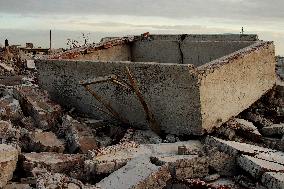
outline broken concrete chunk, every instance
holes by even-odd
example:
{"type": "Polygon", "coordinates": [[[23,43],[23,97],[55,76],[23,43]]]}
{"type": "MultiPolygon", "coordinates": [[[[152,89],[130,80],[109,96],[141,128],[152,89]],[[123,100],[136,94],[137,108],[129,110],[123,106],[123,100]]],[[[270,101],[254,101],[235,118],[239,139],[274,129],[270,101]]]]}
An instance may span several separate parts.
{"type": "Polygon", "coordinates": [[[57,138],[57,137],[54,133],[50,132],[44,132],[40,130],[37,130],[31,134],[30,139],[30,149],[33,149],[34,152],[54,152],[63,153],[65,148],[65,145],[63,141],[57,138]]]}
{"type": "Polygon", "coordinates": [[[6,184],[8,181],[12,179],[13,173],[15,171],[17,162],[18,160],[18,153],[17,149],[11,146],[12,145],[0,144],[0,188],[3,188],[6,184]]]}
{"type": "Polygon", "coordinates": [[[256,113],[251,112],[247,112],[249,113],[246,113],[245,118],[250,121],[254,123],[256,127],[257,126],[259,128],[267,127],[273,125],[273,124],[274,123],[269,120],[265,118],[261,115],[256,113]]]}
{"type": "Polygon", "coordinates": [[[133,135],[133,141],[139,144],[157,144],[162,142],[162,139],[154,132],[150,130],[135,130],[134,134],[133,135]]]}
{"type": "Polygon", "coordinates": [[[20,131],[18,129],[14,128],[10,122],[4,121],[0,121],[0,139],[10,142],[13,141],[18,141],[20,137],[20,131]]]}
{"type": "Polygon", "coordinates": [[[30,131],[34,131],[36,128],[36,126],[35,122],[32,117],[26,117],[22,118],[20,122],[20,126],[30,131]]]}
{"type": "Polygon", "coordinates": [[[284,140],[280,139],[274,138],[263,137],[262,140],[264,144],[270,148],[277,150],[284,151],[284,140]]]}
{"type": "Polygon", "coordinates": [[[251,174],[250,175],[257,179],[259,179],[262,175],[263,173],[268,172],[284,172],[284,165],[264,160],[250,156],[246,155],[241,155],[237,160],[239,166],[247,172],[251,174]]]}
{"type": "Polygon", "coordinates": [[[249,139],[258,140],[261,138],[261,134],[259,132],[257,128],[253,123],[243,119],[239,119],[235,118],[234,120],[237,126],[237,134],[238,134],[245,137],[249,139]]]}
{"type": "Polygon", "coordinates": [[[109,137],[104,135],[102,136],[96,136],[96,140],[99,147],[99,148],[103,148],[111,145],[112,143],[112,139],[109,137]]]}
{"type": "Polygon", "coordinates": [[[23,114],[18,100],[14,99],[12,95],[11,94],[7,94],[1,98],[0,99],[0,118],[3,120],[7,120],[16,121],[20,120],[23,116],[23,114]]]}
{"type": "Polygon", "coordinates": [[[36,184],[36,188],[39,189],[53,189],[57,188],[70,189],[85,189],[85,187],[83,183],[81,181],[74,179],[62,174],[56,173],[53,174],[48,172],[38,176],[36,184]]]}
{"type": "Polygon", "coordinates": [[[13,182],[14,183],[10,183],[6,185],[3,189],[31,189],[32,187],[28,184],[17,183],[13,182]]]}
{"type": "Polygon", "coordinates": [[[118,188],[129,189],[139,189],[152,188],[161,189],[166,186],[166,182],[171,178],[171,176],[166,166],[157,166],[151,163],[149,157],[143,157],[134,159],[127,163],[127,165],[116,171],[100,182],[95,186],[102,189],[114,189],[118,188]]]}
{"type": "Polygon", "coordinates": [[[50,128],[54,127],[58,120],[62,114],[62,112],[61,107],[50,100],[48,95],[37,88],[32,87],[28,86],[21,86],[23,87],[19,87],[15,88],[15,95],[16,97],[19,101],[21,105],[22,109],[24,113],[29,115],[30,116],[34,119],[36,124],[40,129],[45,130],[52,129],[50,128]]]}
{"type": "Polygon", "coordinates": [[[217,149],[221,151],[231,155],[232,156],[236,156],[239,154],[247,154],[254,155],[258,153],[265,152],[274,152],[276,151],[268,148],[265,148],[258,146],[232,141],[228,141],[213,137],[210,136],[206,138],[206,144],[213,147],[217,147],[217,149]]]}
{"type": "Polygon", "coordinates": [[[284,189],[284,173],[278,172],[279,173],[273,172],[267,172],[263,174],[261,182],[268,188],[271,189],[284,189]]]}
{"type": "Polygon", "coordinates": [[[261,129],[261,133],[265,136],[282,135],[280,136],[284,135],[284,123],[280,124],[274,124],[270,126],[266,127],[264,127],[261,129]]]}
{"type": "Polygon", "coordinates": [[[55,172],[62,173],[68,173],[75,169],[74,168],[74,167],[79,166],[83,166],[84,160],[85,159],[81,156],[83,155],[71,154],[62,154],[50,152],[44,152],[40,153],[26,153],[22,154],[23,164],[23,169],[29,174],[31,174],[32,170],[37,167],[45,169],[53,173],[55,172]]]}
{"type": "Polygon", "coordinates": [[[66,133],[65,137],[70,154],[71,153],[81,152],[82,153],[88,153],[89,150],[92,150],[97,149],[97,145],[95,137],[91,128],[86,125],[79,122],[68,115],[63,118],[62,128],[66,128],[66,133]]]}

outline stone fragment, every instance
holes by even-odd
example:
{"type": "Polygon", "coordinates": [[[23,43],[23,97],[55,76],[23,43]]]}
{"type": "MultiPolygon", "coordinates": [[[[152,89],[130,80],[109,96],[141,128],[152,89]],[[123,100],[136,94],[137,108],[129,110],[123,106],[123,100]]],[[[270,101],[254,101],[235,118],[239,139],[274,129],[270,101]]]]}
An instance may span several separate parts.
{"type": "Polygon", "coordinates": [[[40,130],[37,130],[31,134],[30,135],[30,149],[31,149],[35,152],[54,152],[63,153],[65,148],[64,145],[65,145],[63,141],[57,138],[57,137],[54,133],[50,132],[44,132],[40,130]]]}
{"type": "Polygon", "coordinates": [[[14,183],[10,183],[6,185],[3,189],[31,189],[32,187],[28,184],[17,183],[13,182],[14,183]]]}
{"type": "Polygon", "coordinates": [[[62,114],[62,112],[61,107],[50,100],[48,94],[36,88],[29,86],[20,86],[22,87],[17,87],[14,92],[16,97],[19,101],[21,105],[22,109],[25,114],[27,114],[33,118],[38,128],[42,129],[43,130],[48,130],[54,127],[58,120],[62,114]]]}
{"type": "Polygon", "coordinates": [[[217,180],[212,182],[210,182],[209,181],[208,188],[217,189],[240,189],[240,186],[236,184],[233,180],[226,178],[221,178],[217,180]]]}
{"type": "Polygon", "coordinates": [[[280,136],[284,135],[284,123],[280,124],[274,124],[270,126],[266,127],[264,127],[261,129],[261,133],[265,136],[282,135],[280,136]]]}
{"type": "Polygon", "coordinates": [[[259,179],[263,173],[268,172],[284,172],[284,165],[256,158],[251,156],[245,155],[241,155],[237,160],[239,166],[244,170],[249,173],[250,173],[250,175],[257,179],[259,179]]]}
{"type": "Polygon", "coordinates": [[[237,134],[238,134],[252,140],[252,139],[257,140],[259,140],[261,137],[261,135],[258,130],[257,127],[255,127],[253,123],[243,119],[239,119],[235,118],[234,120],[237,126],[237,134]]]}
{"type": "Polygon", "coordinates": [[[271,172],[267,172],[265,173],[264,173],[261,180],[264,185],[268,188],[271,189],[284,189],[284,173],[278,172],[279,173],[271,172]]]}
{"type": "Polygon", "coordinates": [[[210,137],[210,136],[206,138],[206,142],[205,143],[209,146],[215,147],[219,150],[228,154],[235,157],[239,154],[247,154],[254,155],[263,152],[275,152],[276,150],[271,149],[258,146],[249,144],[232,141],[228,141],[220,139],[215,137],[210,137]]]}
{"type": "Polygon", "coordinates": [[[7,120],[16,121],[20,120],[23,116],[23,114],[18,100],[14,99],[12,95],[10,94],[4,94],[6,95],[1,98],[0,99],[0,118],[3,120],[7,120]]]}
{"type": "Polygon", "coordinates": [[[85,188],[84,184],[80,181],[69,177],[63,174],[55,173],[51,173],[47,172],[38,176],[36,184],[36,188],[39,189],[55,189],[59,188],[66,189],[85,189],[85,188]]]}
{"type": "Polygon", "coordinates": [[[66,128],[66,133],[65,138],[67,143],[68,149],[70,153],[74,153],[79,152],[84,153],[88,153],[89,150],[92,150],[97,149],[97,144],[95,136],[92,131],[91,128],[79,122],[68,115],[63,118],[63,128],[66,128]]]}
{"type": "Polygon", "coordinates": [[[169,155],[165,155],[163,156],[156,156],[152,158],[156,165],[164,165],[164,164],[168,165],[170,170],[173,177],[174,178],[180,180],[190,178],[198,178],[207,176],[209,173],[209,169],[208,158],[206,157],[198,157],[198,155],[173,155],[167,156],[169,155]]]}
{"type": "Polygon", "coordinates": [[[12,179],[13,173],[15,171],[17,162],[18,160],[18,153],[17,149],[11,146],[12,145],[0,144],[0,188],[2,188],[6,185],[8,181],[12,179]]]}
{"type": "Polygon", "coordinates": [[[157,144],[162,142],[162,139],[154,132],[150,130],[135,130],[134,134],[133,135],[133,141],[139,144],[157,144]]]}
{"type": "Polygon", "coordinates": [[[213,175],[209,175],[205,177],[204,176],[204,181],[209,182],[215,181],[219,179],[220,177],[220,175],[218,174],[211,174],[213,175]]]}
{"type": "Polygon", "coordinates": [[[23,164],[22,163],[23,168],[27,174],[31,174],[33,169],[35,168],[39,168],[44,169],[53,173],[57,172],[58,173],[64,173],[68,174],[73,171],[76,167],[83,167],[84,159],[82,155],[76,154],[63,154],[51,152],[42,152],[40,153],[26,153],[22,154],[23,164]]]}
{"type": "Polygon", "coordinates": [[[263,143],[270,148],[277,150],[284,151],[284,140],[275,138],[263,137],[262,140],[263,143]]]}
{"type": "Polygon", "coordinates": [[[109,137],[104,135],[102,136],[96,136],[96,141],[99,147],[99,148],[103,148],[111,145],[112,143],[112,139],[109,137]]]}
{"type": "Polygon", "coordinates": [[[18,141],[20,137],[20,131],[18,129],[14,128],[10,122],[4,121],[0,121],[0,139],[1,139],[8,142],[14,141],[18,141]]]}
{"type": "Polygon", "coordinates": [[[21,127],[26,129],[30,131],[34,131],[36,129],[36,125],[35,122],[32,117],[25,117],[21,119],[20,124],[21,127]]]}
{"type": "Polygon", "coordinates": [[[141,158],[134,159],[128,162],[127,165],[116,171],[104,179],[96,185],[98,188],[105,189],[123,188],[124,189],[139,189],[152,188],[161,189],[165,187],[167,182],[171,177],[171,176],[166,166],[157,166],[151,163],[149,157],[139,157],[141,158]]]}
{"type": "Polygon", "coordinates": [[[265,118],[261,115],[256,113],[250,112],[248,112],[245,116],[246,120],[253,122],[255,126],[257,126],[259,128],[267,127],[273,125],[273,123],[269,120],[265,118]]]}

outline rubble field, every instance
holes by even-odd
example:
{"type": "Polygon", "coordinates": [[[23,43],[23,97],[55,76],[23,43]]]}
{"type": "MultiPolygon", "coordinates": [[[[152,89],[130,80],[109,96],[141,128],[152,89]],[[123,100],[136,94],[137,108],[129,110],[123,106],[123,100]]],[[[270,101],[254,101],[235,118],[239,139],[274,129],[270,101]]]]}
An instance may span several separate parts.
{"type": "Polygon", "coordinates": [[[231,118],[219,127],[214,128],[211,132],[200,135],[170,134],[163,132],[155,132],[150,128],[142,130],[119,121],[99,120],[77,110],[53,101],[47,92],[38,86],[37,70],[18,65],[14,62],[1,61],[0,70],[0,188],[7,189],[28,189],[32,188],[45,189],[171,189],[284,189],[284,81],[282,75],[284,66],[282,57],[277,57],[277,81],[273,88],[267,92],[251,106],[239,114],[231,118]]]}

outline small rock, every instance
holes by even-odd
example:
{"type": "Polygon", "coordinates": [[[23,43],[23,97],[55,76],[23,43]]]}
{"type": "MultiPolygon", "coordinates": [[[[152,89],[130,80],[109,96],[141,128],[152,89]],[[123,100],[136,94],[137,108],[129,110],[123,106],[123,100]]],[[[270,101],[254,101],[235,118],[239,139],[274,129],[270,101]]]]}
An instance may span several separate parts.
{"type": "Polygon", "coordinates": [[[12,179],[13,173],[15,171],[17,162],[18,160],[18,153],[17,149],[11,146],[12,145],[0,144],[0,188],[2,188],[6,185],[8,181],[12,179]]]}
{"type": "Polygon", "coordinates": [[[81,152],[82,153],[88,153],[89,150],[93,150],[98,148],[97,145],[96,139],[94,135],[92,130],[87,126],[86,125],[79,122],[68,115],[63,118],[63,122],[62,124],[65,129],[66,127],[66,135],[65,137],[70,154],[71,153],[81,152]]]}

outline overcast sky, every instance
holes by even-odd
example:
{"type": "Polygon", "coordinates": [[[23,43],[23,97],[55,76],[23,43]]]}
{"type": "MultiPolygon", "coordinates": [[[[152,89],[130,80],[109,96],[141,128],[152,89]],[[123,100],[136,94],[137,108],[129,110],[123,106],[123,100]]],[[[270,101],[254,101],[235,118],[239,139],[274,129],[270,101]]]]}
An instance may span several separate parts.
{"type": "Polygon", "coordinates": [[[284,13],[283,9],[284,5],[284,0],[138,0],[35,0],[0,0],[0,43],[4,43],[3,39],[8,38],[12,44],[23,44],[26,42],[34,42],[36,46],[47,47],[49,43],[49,29],[53,29],[53,47],[66,47],[66,38],[81,39],[81,32],[90,33],[91,41],[98,41],[101,37],[108,36],[118,36],[130,34],[139,34],[148,31],[154,33],[239,33],[243,26],[246,33],[254,33],[259,34],[260,39],[275,41],[277,54],[284,55],[284,13]]]}

